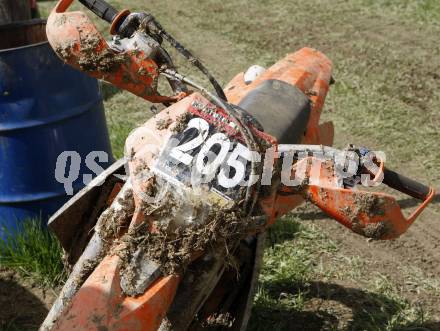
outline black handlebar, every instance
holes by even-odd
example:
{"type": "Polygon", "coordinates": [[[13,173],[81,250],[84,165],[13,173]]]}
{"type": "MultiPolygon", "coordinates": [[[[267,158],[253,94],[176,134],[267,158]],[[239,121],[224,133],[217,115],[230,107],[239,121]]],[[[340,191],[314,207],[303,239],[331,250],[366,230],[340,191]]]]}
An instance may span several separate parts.
{"type": "Polygon", "coordinates": [[[95,14],[107,22],[111,24],[114,20],[118,14],[118,11],[104,0],[79,0],[80,4],[81,3],[89,9],[95,14]]]}
{"type": "Polygon", "coordinates": [[[426,200],[431,191],[431,188],[413,180],[407,177],[385,168],[384,173],[384,178],[383,183],[390,187],[408,195],[414,198],[422,200],[426,200]]]}

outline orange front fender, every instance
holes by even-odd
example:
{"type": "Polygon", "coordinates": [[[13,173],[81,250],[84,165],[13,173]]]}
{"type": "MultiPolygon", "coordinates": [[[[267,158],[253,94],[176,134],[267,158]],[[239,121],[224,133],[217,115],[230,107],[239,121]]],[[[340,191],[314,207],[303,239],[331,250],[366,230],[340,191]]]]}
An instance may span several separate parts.
{"type": "Polygon", "coordinates": [[[128,297],[122,291],[120,285],[119,266],[120,260],[118,256],[107,256],[98,266],[87,280],[73,299],[69,307],[58,321],[53,329],[61,331],[70,330],[97,330],[120,331],[154,331],[158,329],[174,298],[180,278],[179,276],[173,276],[163,277],[155,281],[144,294],[138,297],[128,297]]]}

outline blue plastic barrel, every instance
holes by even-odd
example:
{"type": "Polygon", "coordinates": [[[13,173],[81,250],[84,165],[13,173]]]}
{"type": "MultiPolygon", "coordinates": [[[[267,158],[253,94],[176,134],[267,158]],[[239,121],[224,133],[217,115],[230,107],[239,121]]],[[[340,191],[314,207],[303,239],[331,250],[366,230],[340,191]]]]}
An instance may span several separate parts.
{"type": "MultiPolygon", "coordinates": [[[[78,192],[84,185],[83,174],[94,174],[85,163],[86,156],[93,151],[105,151],[108,156],[108,162],[96,162],[104,168],[108,167],[113,161],[106,123],[102,98],[97,80],[89,77],[63,63],[55,54],[46,40],[45,29],[45,22],[40,19],[24,22],[0,26],[0,227],[17,228],[22,220],[39,217],[44,221],[69,199],[63,184],[58,182],[55,177],[55,169],[58,156],[65,151],[76,151],[81,156],[81,165],[78,178],[73,184],[74,190],[78,192]]],[[[69,170],[69,161],[66,170],[66,178],[69,170]]],[[[0,228],[0,238],[5,235],[0,228]]]]}

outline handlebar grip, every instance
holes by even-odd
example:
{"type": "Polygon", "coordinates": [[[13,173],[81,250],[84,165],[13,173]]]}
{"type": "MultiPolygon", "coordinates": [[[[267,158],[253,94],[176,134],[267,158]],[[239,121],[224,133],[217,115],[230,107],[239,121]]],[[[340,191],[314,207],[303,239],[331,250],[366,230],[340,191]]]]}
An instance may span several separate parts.
{"type": "Polygon", "coordinates": [[[118,11],[105,1],[103,0],[79,0],[80,4],[81,3],[89,9],[95,14],[107,22],[111,24],[112,24],[114,20],[117,16],[118,15],[118,11]]]}
{"type": "Polygon", "coordinates": [[[408,195],[414,198],[422,200],[426,200],[431,192],[431,188],[425,185],[415,181],[407,177],[388,169],[384,169],[384,178],[383,183],[392,188],[408,195]]]}

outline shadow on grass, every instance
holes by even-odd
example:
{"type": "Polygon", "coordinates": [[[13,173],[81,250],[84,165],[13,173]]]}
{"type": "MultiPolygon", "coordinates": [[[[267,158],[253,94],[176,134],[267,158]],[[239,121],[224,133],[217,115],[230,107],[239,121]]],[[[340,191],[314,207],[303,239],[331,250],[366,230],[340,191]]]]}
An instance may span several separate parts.
{"type": "Polygon", "coordinates": [[[303,220],[319,220],[328,219],[331,217],[321,211],[311,211],[309,212],[299,213],[295,213],[295,215],[298,219],[303,220]]]}
{"type": "Polygon", "coordinates": [[[22,331],[37,330],[39,326],[43,321],[48,312],[43,302],[36,296],[27,289],[18,284],[14,280],[4,279],[0,279],[0,331],[22,331]]]}
{"type": "Polygon", "coordinates": [[[297,233],[301,231],[301,225],[300,223],[289,218],[282,218],[277,220],[275,224],[267,230],[266,244],[273,247],[275,244],[279,244],[285,241],[292,240],[296,237],[297,233]]]}
{"type": "Polygon", "coordinates": [[[108,100],[109,99],[115,95],[121,92],[122,91],[113,85],[105,82],[102,82],[101,85],[101,93],[104,100],[108,100]]]}
{"type": "Polygon", "coordinates": [[[408,324],[402,323],[393,324],[391,319],[403,309],[403,303],[391,299],[385,296],[355,288],[345,287],[338,284],[316,281],[306,284],[291,283],[285,282],[272,283],[265,286],[268,290],[269,300],[256,300],[252,311],[252,315],[248,331],[281,330],[385,330],[391,323],[393,330],[421,331],[426,330],[440,330],[440,321],[432,321],[408,324]],[[282,304],[268,305],[268,302],[279,302],[282,297],[290,294],[294,295],[302,292],[305,304],[301,309],[289,308],[282,304]],[[340,318],[345,321],[342,326],[339,322],[340,318]]]}

